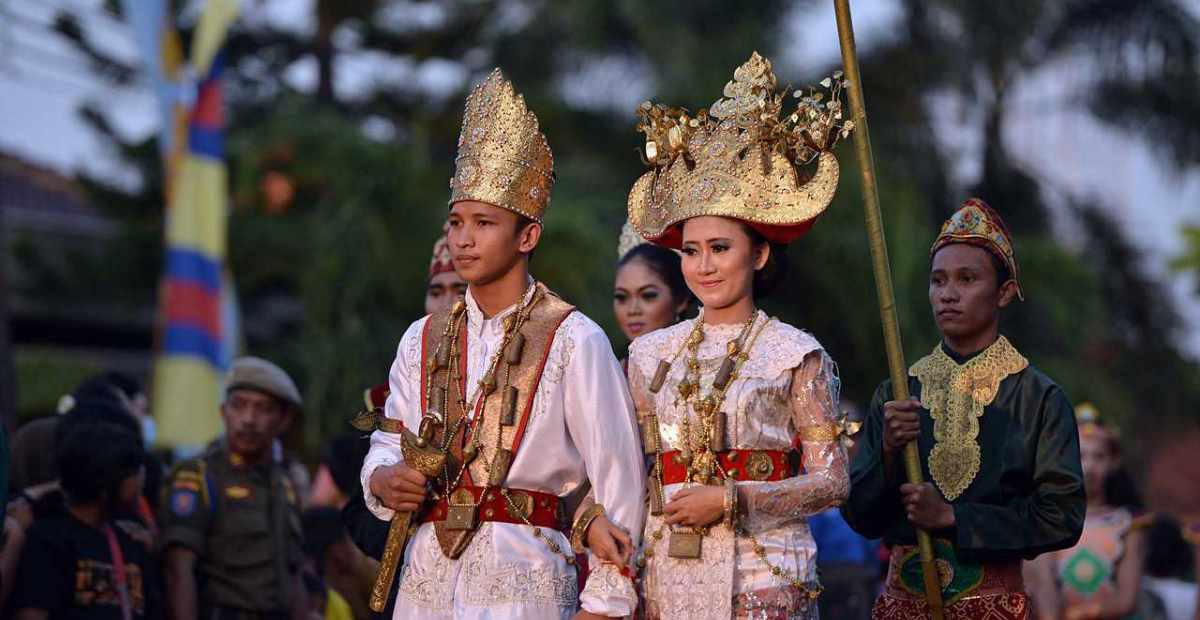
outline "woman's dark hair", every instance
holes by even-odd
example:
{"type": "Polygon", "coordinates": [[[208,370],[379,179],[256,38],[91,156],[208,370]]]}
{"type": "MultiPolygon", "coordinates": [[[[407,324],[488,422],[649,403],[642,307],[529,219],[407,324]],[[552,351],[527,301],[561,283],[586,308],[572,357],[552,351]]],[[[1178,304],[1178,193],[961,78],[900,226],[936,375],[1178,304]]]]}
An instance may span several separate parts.
{"type": "Polygon", "coordinates": [[[785,251],[786,246],[771,243],[758,231],[744,222],[740,222],[749,237],[754,247],[759,247],[764,244],[771,246],[768,260],[763,268],[755,272],[753,282],[753,292],[755,299],[760,300],[770,296],[787,274],[788,268],[785,251]]]}
{"type": "Polygon", "coordinates": [[[617,266],[618,270],[628,264],[638,261],[642,262],[666,284],[670,292],[673,305],[685,300],[690,305],[694,298],[687,286],[682,273],[680,256],[674,252],[663,247],[647,243],[636,246],[619,259],[617,266]]]}
{"type": "Polygon", "coordinates": [[[132,399],[138,395],[144,393],[144,389],[140,381],[131,375],[120,371],[109,371],[101,375],[102,378],[122,392],[126,397],[132,399]]]}
{"type": "Polygon", "coordinates": [[[124,394],[122,388],[111,381],[107,373],[90,376],[82,382],[72,391],[71,395],[77,403],[85,401],[108,401],[120,407],[124,406],[120,399],[124,394]]]}
{"type": "Polygon", "coordinates": [[[60,421],[55,430],[55,445],[61,445],[69,434],[73,433],[77,428],[96,423],[104,423],[116,426],[133,434],[140,448],[142,448],[141,431],[139,423],[130,412],[114,399],[89,397],[79,400],[67,414],[60,416],[60,421]]]}
{"type": "MultiPolygon", "coordinates": [[[[56,459],[61,487],[71,503],[91,502],[106,497],[111,498],[115,497],[123,481],[136,474],[144,462],[144,454],[138,443],[137,436],[121,426],[102,421],[97,415],[76,424],[59,424],[69,428],[56,447],[56,459]]],[[[79,410],[84,415],[88,415],[89,404],[80,404],[72,414],[79,410]]]]}
{"type": "Polygon", "coordinates": [[[327,443],[323,451],[321,460],[327,465],[331,476],[339,491],[350,497],[361,494],[362,490],[359,475],[364,460],[369,449],[369,441],[357,433],[345,433],[334,438],[327,443]]]}
{"type": "Polygon", "coordinates": [[[325,560],[326,553],[329,548],[347,536],[347,529],[342,519],[340,510],[332,507],[315,507],[304,511],[302,515],[302,530],[304,534],[302,549],[306,556],[313,560],[318,576],[324,576],[325,560]]]}
{"type": "Polygon", "coordinates": [[[1130,474],[1122,467],[1118,467],[1107,475],[1104,482],[1104,489],[1105,501],[1108,505],[1141,510],[1144,506],[1140,494],[1137,489],[1136,483],[1130,474]]]}
{"type": "Polygon", "coordinates": [[[1146,545],[1145,572],[1150,576],[1158,578],[1185,578],[1191,573],[1193,561],[1191,547],[1183,538],[1179,523],[1168,515],[1157,515],[1146,533],[1146,545]]]}

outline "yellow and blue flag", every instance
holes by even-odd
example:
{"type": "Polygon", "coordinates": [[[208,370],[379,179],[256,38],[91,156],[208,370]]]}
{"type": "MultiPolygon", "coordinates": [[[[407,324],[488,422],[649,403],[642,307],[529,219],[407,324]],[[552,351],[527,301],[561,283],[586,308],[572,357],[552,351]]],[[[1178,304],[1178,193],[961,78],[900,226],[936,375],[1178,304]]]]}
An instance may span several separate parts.
{"type": "Polygon", "coordinates": [[[191,64],[193,74],[201,76],[193,99],[185,103],[174,94],[188,90],[164,70],[171,64],[171,44],[178,42],[160,3],[150,0],[126,3],[143,16],[131,18],[136,26],[160,29],[158,33],[138,33],[144,54],[151,45],[161,60],[147,63],[164,103],[164,163],[169,171],[167,196],[165,268],[160,293],[158,348],[153,380],[152,412],[157,419],[157,443],[169,446],[201,446],[219,433],[221,424],[218,414],[223,376],[232,358],[236,318],[232,308],[232,290],[225,266],[227,232],[228,180],[224,159],[224,109],[221,87],[223,61],[220,46],[238,11],[235,0],[208,0],[192,41],[191,64]],[[176,118],[186,118],[186,132],[173,130],[176,118]]]}

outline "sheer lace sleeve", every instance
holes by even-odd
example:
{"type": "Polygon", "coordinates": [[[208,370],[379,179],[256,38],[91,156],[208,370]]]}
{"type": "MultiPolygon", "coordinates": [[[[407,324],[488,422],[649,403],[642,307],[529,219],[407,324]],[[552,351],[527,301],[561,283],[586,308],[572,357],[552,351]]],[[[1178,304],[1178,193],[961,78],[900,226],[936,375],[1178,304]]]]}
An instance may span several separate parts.
{"type": "Polygon", "coordinates": [[[810,515],[839,504],[847,497],[849,489],[846,453],[837,436],[839,385],[835,364],[829,356],[818,350],[808,354],[793,372],[791,391],[792,420],[802,448],[803,474],[780,481],[768,483],[739,483],[740,502],[744,509],[743,523],[750,532],[770,529],[804,516],[810,515]]]}
{"type": "Polygon", "coordinates": [[[635,363],[632,354],[627,363],[627,378],[634,407],[639,421],[645,416],[654,411],[653,396],[649,390],[650,380],[643,374],[641,364],[635,363]]]}

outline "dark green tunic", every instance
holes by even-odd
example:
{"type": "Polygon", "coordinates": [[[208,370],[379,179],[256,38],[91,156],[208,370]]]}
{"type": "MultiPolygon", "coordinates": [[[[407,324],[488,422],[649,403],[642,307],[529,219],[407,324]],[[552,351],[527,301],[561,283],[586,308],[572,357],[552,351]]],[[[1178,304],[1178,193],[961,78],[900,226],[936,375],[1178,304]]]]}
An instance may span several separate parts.
{"type": "MultiPolygon", "coordinates": [[[[1080,460],[1078,436],[1073,409],[1062,389],[1037,369],[1031,366],[1002,380],[996,396],[980,418],[978,442],[982,451],[980,471],[964,492],[952,503],[956,524],[952,529],[932,533],[953,542],[960,560],[970,562],[1031,558],[1039,554],[1073,546],[1081,534],[1085,511],[1085,499],[1080,460]]],[[[883,538],[886,544],[915,544],[914,528],[909,524],[900,500],[899,485],[905,482],[902,455],[898,454],[891,479],[885,473],[882,457],[883,404],[892,399],[891,381],[885,381],[875,392],[859,439],[859,450],[850,468],[851,491],[842,511],[849,525],[868,538],[883,538]]],[[[921,410],[919,448],[925,480],[931,480],[927,459],[934,444],[933,422],[927,409],[921,410]]],[[[917,378],[909,377],[909,391],[919,400],[922,388],[917,378]]],[[[954,353],[942,347],[959,365],[971,359],[954,353]]]]}

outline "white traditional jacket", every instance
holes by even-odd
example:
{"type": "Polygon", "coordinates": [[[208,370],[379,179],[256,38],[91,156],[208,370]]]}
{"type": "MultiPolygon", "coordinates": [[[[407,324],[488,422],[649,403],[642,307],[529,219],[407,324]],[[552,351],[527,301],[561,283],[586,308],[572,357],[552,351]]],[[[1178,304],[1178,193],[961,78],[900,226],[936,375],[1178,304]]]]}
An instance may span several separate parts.
{"type": "MultiPolygon", "coordinates": [[[[755,551],[749,535],[734,532],[718,521],[704,538],[699,559],[668,558],[669,527],[665,529],[661,516],[648,516],[642,542],[652,548],[643,573],[647,618],[695,620],[741,618],[816,618],[816,603],[807,596],[816,588],[816,547],[805,517],[840,503],[849,491],[845,451],[836,436],[838,413],[838,381],[834,364],[812,335],[772,319],[751,346],[748,358],[729,387],[721,411],[727,415],[725,445],[731,450],[791,450],[795,444],[802,448],[801,474],[774,482],[742,480],[737,483],[741,506],[741,529],[753,535],[764,548],[767,561],[784,571],[777,577],[755,551]],[[792,586],[791,576],[807,584],[810,590],[792,586]]],[[[637,338],[631,345],[628,373],[638,416],[656,413],[663,451],[681,450],[684,420],[690,411],[677,389],[687,365],[678,357],[657,394],[648,390],[661,359],[670,362],[692,332],[696,318],[637,338]]],[[[701,393],[708,393],[730,341],[738,338],[743,325],[705,325],[705,337],[698,350],[701,393]]],[[[666,484],[664,494],[666,503],[684,484],[666,484]]],[[[768,320],[760,311],[755,326],[768,320]]]]}
{"type": "MultiPolygon", "coordinates": [[[[573,495],[590,479],[595,500],[604,506],[609,519],[639,538],[644,520],[645,468],[627,384],[604,331],[577,310],[565,318],[552,343],[542,378],[536,391],[525,437],[512,463],[504,486],[562,496],[573,495]]],[[[633,614],[637,601],[633,584],[615,567],[590,559],[591,572],[582,593],[578,591],[576,568],[534,536],[529,526],[485,521],[458,560],[447,559],[439,546],[430,523],[423,524],[408,543],[393,617],[398,620],[570,618],[579,607],[597,614],[618,617],[633,614]]],[[[402,337],[389,377],[390,392],[384,414],[415,430],[421,418],[421,335],[427,318],[415,322],[402,337]]],[[[504,339],[503,319],[515,310],[515,306],[486,319],[468,289],[466,300],[468,402],[472,402],[489,360],[504,339]]],[[[399,434],[375,431],[361,474],[367,506],[378,518],[389,520],[394,515],[369,490],[369,479],[376,468],[402,461],[399,434]]],[[[560,549],[570,554],[570,543],[562,533],[543,529],[543,534],[556,540],[560,549]]],[[[474,472],[475,466],[490,459],[478,457],[472,465],[474,479],[486,479],[486,471],[474,472]]],[[[489,457],[495,443],[485,440],[482,456],[489,457]]]]}

